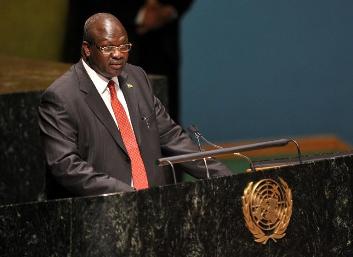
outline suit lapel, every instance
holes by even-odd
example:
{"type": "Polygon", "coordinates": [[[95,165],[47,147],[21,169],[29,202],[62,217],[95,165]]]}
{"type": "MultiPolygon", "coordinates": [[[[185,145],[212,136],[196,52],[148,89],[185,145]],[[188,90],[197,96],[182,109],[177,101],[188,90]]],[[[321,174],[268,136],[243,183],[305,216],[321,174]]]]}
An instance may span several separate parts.
{"type": "Polygon", "coordinates": [[[78,75],[80,86],[80,90],[86,95],[85,100],[87,104],[91,110],[102,123],[104,125],[121,149],[127,154],[127,151],[122,140],[121,136],[115,123],[110,113],[101,97],[95,87],[93,83],[84,69],[83,65],[80,61],[76,66],[76,71],[78,75]]]}
{"type": "Polygon", "coordinates": [[[118,77],[119,81],[119,85],[124,95],[128,108],[130,116],[131,121],[138,144],[140,144],[141,140],[140,121],[141,123],[140,115],[138,107],[136,91],[136,88],[133,83],[128,82],[128,77],[126,72],[122,72],[121,76],[118,77]]]}

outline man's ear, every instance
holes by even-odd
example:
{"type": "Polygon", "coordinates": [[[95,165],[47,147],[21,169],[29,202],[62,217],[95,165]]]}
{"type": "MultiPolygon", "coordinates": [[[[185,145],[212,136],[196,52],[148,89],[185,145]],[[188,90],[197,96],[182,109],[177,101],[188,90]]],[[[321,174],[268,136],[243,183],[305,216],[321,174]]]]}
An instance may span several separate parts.
{"type": "Polygon", "coordinates": [[[90,52],[90,45],[87,41],[83,41],[82,44],[82,54],[85,55],[83,56],[87,58],[89,57],[91,53],[90,52]]]}

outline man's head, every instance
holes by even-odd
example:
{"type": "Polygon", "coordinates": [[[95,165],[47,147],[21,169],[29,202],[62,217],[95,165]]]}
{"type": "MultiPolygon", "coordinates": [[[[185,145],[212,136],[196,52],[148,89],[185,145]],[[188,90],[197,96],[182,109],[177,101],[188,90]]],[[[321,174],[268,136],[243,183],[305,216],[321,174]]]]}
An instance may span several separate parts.
{"type": "Polygon", "coordinates": [[[86,20],[84,27],[84,33],[82,45],[82,58],[99,74],[109,79],[115,76],[119,76],[128,59],[128,52],[132,46],[128,44],[128,37],[125,29],[118,19],[113,15],[106,13],[97,13],[86,20]]]}

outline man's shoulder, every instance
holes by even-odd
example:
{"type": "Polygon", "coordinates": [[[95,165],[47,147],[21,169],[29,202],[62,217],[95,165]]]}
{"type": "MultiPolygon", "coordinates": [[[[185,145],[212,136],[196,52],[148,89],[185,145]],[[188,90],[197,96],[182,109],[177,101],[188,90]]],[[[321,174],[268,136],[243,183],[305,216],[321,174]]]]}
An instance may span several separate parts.
{"type": "Polygon", "coordinates": [[[130,75],[134,75],[145,76],[146,73],[142,67],[128,63],[127,62],[124,68],[124,72],[130,75]]]}
{"type": "Polygon", "coordinates": [[[67,70],[67,71],[51,83],[47,89],[44,91],[53,91],[57,92],[60,91],[64,92],[68,90],[68,89],[72,89],[79,83],[78,76],[77,72],[76,71],[78,63],[73,65],[67,70]]]}

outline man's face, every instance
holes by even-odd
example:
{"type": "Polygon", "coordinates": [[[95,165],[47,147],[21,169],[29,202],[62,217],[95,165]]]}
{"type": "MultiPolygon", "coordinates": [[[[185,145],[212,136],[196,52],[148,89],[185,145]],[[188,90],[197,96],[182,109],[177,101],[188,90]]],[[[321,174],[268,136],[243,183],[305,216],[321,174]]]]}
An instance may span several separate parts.
{"type": "Polygon", "coordinates": [[[122,25],[117,22],[109,20],[103,20],[101,21],[97,21],[95,25],[92,27],[91,34],[93,41],[89,43],[84,40],[83,45],[84,54],[88,63],[96,72],[105,77],[109,79],[116,76],[119,76],[128,59],[128,52],[122,52],[117,49],[109,53],[105,53],[99,49],[100,47],[113,46],[119,46],[128,43],[128,38],[125,30],[122,25]]]}

